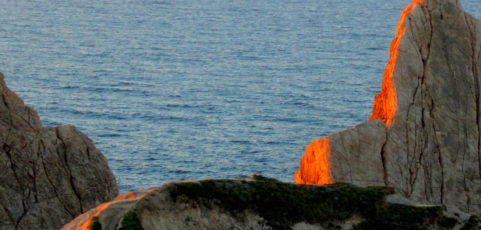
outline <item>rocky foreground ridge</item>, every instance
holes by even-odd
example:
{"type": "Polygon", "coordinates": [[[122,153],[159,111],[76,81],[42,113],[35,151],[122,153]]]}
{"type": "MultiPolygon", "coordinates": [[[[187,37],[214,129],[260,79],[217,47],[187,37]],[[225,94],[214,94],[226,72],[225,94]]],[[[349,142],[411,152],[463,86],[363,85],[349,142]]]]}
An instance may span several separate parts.
{"type": "Polygon", "coordinates": [[[463,11],[458,0],[415,0],[403,12],[391,50],[391,58],[385,72],[381,93],[375,98],[373,113],[370,121],[314,142],[308,146],[294,181],[300,184],[331,184],[326,186],[295,185],[257,176],[249,179],[173,182],[154,188],[121,195],[111,201],[117,193],[117,186],[106,160],[87,137],[72,126],[43,128],[35,111],[24,105],[22,100],[7,88],[0,74],[0,139],[0,230],[23,229],[56,229],[76,216],[81,214],[61,229],[132,229],[328,229],[479,229],[481,212],[481,103],[480,99],[481,61],[481,23],[463,11]]]}
{"type": "Polygon", "coordinates": [[[3,74],[0,73],[0,215],[0,230],[6,230],[57,229],[80,214],[102,203],[113,199],[118,193],[117,184],[104,156],[99,152],[89,138],[72,126],[60,126],[53,128],[44,128],[36,112],[24,104],[22,100],[13,92],[8,89],[5,83],[3,74]]]}
{"type": "Polygon", "coordinates": [[[416,202],[440,205],[481,216],[481,103],[480,99],[481,65],[481,22],[464,12],[458,0],[416,0],[404,10],[397,29],[397,35],[391,45],[391,57],[385,73],[381,92],[375,98],[372,116],[369,122],[363,123],[351,129],[339,132],[320,140],[316,140],[310,145],[301,161],[301,167],[294,177],[297,184],[325,184],[337,182],[344,182],[360,185],[377,185],[393,187],[395,191],[416,202]]]}
{"type": "Polygon", "coordinates": [[[416,206],[405,199],[393,194],[394,190],[384,187],[370,187],[362,188],[347,184],[336,184],[324,186],[297,185],[278,181],[260,176],[254,174],[253,178],[234,180],[214,180],[190,181],[169,183],[159,187],[122,195],[114,201],[102,205],[83,214],[62,228],[62,230],[84,229],[99,230],[134,230],[177,229],[181,230],[198,229],[299,229],[359,229],[357,230],[390,229],[477,229],[479,222],[476,217],[462,214],[448,213],[438,206],[416,206]]]}

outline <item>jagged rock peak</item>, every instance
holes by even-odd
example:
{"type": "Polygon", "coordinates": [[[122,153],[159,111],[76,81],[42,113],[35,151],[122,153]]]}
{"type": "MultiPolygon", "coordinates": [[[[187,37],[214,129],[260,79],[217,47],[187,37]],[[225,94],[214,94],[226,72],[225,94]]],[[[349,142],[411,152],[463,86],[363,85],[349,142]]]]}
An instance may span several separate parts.
{"type": "Polygon", "coordinates": [[[464,12],[458,0],[415,0],[403,12],[397,28],[397,34],[391,45],[391,56],[383,78],[381,92],[376,96],[370,121],[359,125],[351,129],[336,133],[321,140],[324,144],[321,148],[317,148],[314,142],[301,160],[301,167],[295,175],[295,182],[306,184],[323,184],[327,181],[332,182],[348,182],[360,185],[382,185],[394,187],[398,193],[414,201],[445,205],[451,209],[459,209],[465,212],[481,215],[481,117],[480,109],[481,51],[481,22],[464,12]]]}
{"type": "Polygon", "coordinates": [[[78,215],[103,202],[113,199],[117,195],[118,190],[115,178],[109,168],[105,158],[88,137],[72,126],[60,126],[53,128],[44,128],[36,112],[25,104],[15,93],[8,89],[5,83],[3,74],[0,73],[0,193],[0,229],[4,230],[23,229],[57,229],[78,215]]]}

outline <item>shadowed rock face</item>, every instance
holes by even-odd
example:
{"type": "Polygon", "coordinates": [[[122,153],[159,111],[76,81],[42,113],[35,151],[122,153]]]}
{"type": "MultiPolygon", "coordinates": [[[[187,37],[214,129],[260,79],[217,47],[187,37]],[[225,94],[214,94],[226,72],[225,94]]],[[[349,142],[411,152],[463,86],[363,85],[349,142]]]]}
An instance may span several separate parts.
{"type": "Polygon", "coordinates": [[[346,182],[362,185],[383,185],[395,188],[397,192],[415,201],[446,205],[449,208],[457,209],[481,216],[481,131],[480,95],[481,67],[481,22],[464,12],[458,0],[415,0],[403,13],[398,26],[398,34],[392,44],[390,61],[385,73],[381,92],[375,99],[371,121],[332,135],[328,139],[329,151],[308,151],[301,161],[301,167],[295,176],[296,183],[311,184],[321,184],[317,178],[329,177],[332,182],[346,182]],[[329,170],[319,171],[315,165],[328,155],[329,170]]]}
{"type": "Polygon", "coordinates": [[[96,148],[89,138],[72,126],[61,126],[53,128],[43,128],[37,113],[32,109],[24,105],[23,101],[13,92],[8,89],[4,81],[4,77],[0,72],[0,217],[0,229],[4,230],[17,229],[57,229],[78,215],[103,202],[113,199],[118,193],[117,184],[104,156],[96,148]]]}

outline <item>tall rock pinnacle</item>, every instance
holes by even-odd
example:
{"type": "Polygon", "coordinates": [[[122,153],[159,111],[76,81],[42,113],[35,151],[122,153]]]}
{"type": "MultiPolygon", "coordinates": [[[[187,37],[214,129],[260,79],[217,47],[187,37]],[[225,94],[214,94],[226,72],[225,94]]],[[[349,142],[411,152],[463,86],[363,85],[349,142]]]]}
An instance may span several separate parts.
{"type": "Polygon", "coordinates": [[[25,229],[57,229],[78,215],[103,202],[113,199],[118,193],[117,184],[104,156],[100,153],[89,138],[72,126],[61,126],[53,128],[44,128],[36,112],[32,109],[24,105],[23,101],[13,92],[8,89],[4,81],[4,77],[0,72],[0,216],[0,229],[4,230],[25,229]]]}
{"type": "Polygon", "coordinates": [[[301,161],[301,167],[295,175],[295,183],[308,184],[322,184],[336,182],[348,182],[360,185],[383,185],[394,187],[396,191],[412,200],[434,204],[443,204],[472,214],[481,215],[481,103],[480,99],[481,63],[481,22],[464,12],[458,0],[415,0],[403,12],[397,28],[397,34],[391,45],[391,56],[383,80],[381,92],[376,96],[370,121],[359,125],[351,129],[336,133],[319,141],[325,143],[320,148],[316,141],[310,145],[301,161]]]}

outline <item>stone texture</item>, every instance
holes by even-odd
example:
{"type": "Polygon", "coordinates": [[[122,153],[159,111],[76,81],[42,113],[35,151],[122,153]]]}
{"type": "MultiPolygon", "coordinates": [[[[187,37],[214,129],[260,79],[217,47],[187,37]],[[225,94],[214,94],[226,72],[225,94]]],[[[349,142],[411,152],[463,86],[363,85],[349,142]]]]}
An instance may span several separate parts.
{"type": "Polygon", "coordinates": [[[328,156],[329,166],[328,173],[312,170],[316,161],[306,161],[307,153],[301,161],[301,167],[295,177],[297,183],[318,184],[315,174],[324,174],[333,182],[346,182],[362,185],[383,185],[395,188],[397,192],[414,201],[446,206],[481,216],[481,128],[480,124],[481,38],[481,22],[464,12],[458,0],[415,0],[403,13],[398,28],[398,34],[392,43],[391,58],[385,73],[381,92],[375,99],[371,124],[380,120],[384,122],[384,129],[368,123],[327,137],[330,151],[317,151],[319,155],[328,156]]]}
{"type": "MultiPolygon", "coordinates": [[[[175,182],[151,189],[123,195],[114,201],[104,204],[83,214],[64,226],[61,230],[92,229],[94,225],[104,230],[121,229],[127,224],[125,220],[135,212],[137,219],[129,223],[145,230],[168,229],[177,229],[181,230],[198,229],[212,230],[225,229],[293,229],[297,230],[320,229],[384,229],[388,226],[393,229],[462,229],[477,229],[480,225],[477,219],[462,213],[447,214],[438,206],[418,206],[414,204],[400,204],[387,202],[386,196],[391,196],[393,190],[380,187],[370,187],[362,188],[345,184],[338,184],[323,186],[310,186],[285,183],[255,175],[252,179],[232,180],[214,180],[175,182]]],[[[390,198],[388,199],[396,201],[400,199],[390,198]]]]}
{"type": "Polygon", "coordinates": [[[331,145],[331,155],[330,160],[331,164],[331,168],[336,168],[337,170],[332,172],[334,178],[341,181],[352,181],[353,184],[366,186],[382,184],[384,180],[382,176],[383,172],[381,155],[378,154],[381,150],[386,139],[384,123],[376,119],[375,121],[363,123],[354,128],[333,134],[330,138],[330,143],[344,143],[341,145],[331,145]],[[362,164],[356,163],[361,161],[362,164]]]}
{"type": "Polygon", "coordinates": [[[60,126],[53,128],[44,128],[36,112],[24,104],[22,100],[13,92],[8,89],[4,80],[4,76],[0,73],[0,201],[0,230],[21,229],[57,229],[78,215],[103,202],[110,200],[116,196],[118,192],[117,184],[104,156],[97,149],[89,138],[72,126],[60,126]]]}

